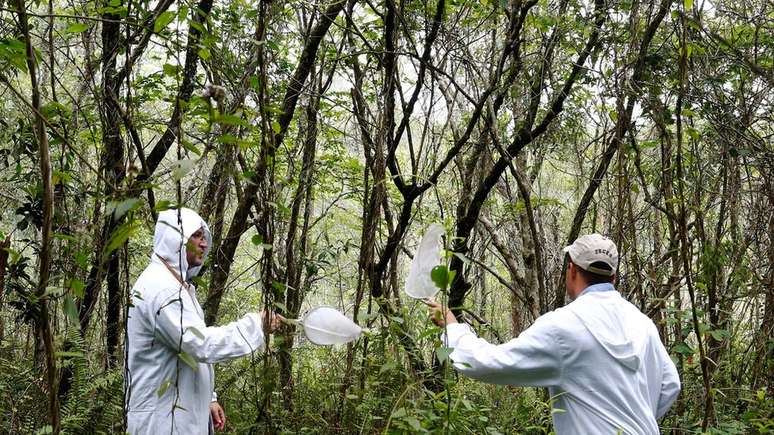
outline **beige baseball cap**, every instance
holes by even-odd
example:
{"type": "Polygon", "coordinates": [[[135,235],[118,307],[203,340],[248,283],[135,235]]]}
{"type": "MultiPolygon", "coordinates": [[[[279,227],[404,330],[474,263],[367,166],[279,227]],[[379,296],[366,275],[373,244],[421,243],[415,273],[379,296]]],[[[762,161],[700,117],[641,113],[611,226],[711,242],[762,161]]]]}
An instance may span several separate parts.
{"type": "Polygon", "coordinates": [[[619,255],[615,244],[611,239],[596,233],[582,236],[575,240],[574,244],[564,247],[563,252],[568,253],[573,263],[585,270],[600,275],[611,276],[616,273],[619,259],[619,255]],[[610,270],[603,268],[595,267],[590,265],[597,262],[601,262],[611,267],[610,270]]]}

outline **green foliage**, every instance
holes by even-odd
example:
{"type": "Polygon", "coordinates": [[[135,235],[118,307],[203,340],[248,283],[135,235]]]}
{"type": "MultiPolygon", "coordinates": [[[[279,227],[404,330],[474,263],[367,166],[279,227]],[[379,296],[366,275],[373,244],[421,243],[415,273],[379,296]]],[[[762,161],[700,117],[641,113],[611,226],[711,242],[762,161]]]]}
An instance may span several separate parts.
{"type": "Polygon", "coordinates": [[[446,265],[440,265],[435,267],[431,271],[431,278],[433,282],[439,289],[446,290],[454,278],[456,271],[452,270],[450,271],[446,265]]]}
{"type": "Polygon", "coordinates": [[[0,353],[0,409],[6,410],[0,416],[0,432],[7,433],[12,433],[16,431],[24,433],[34,433],[36,429],[42,427],[46,419],[46,408],[40,404],[46,403],[46,397],[37,378],[36,368],[31,363],[21,363],[18,356],[10,348],[1,348],[0,353]]]}
{"type": "Polygon", "coordinates": [[[123,369],[120,367],[104,371],[94,369],[98,361],[89,360],[84,350],[84,342],[75,328],[69,330],[64,348],[69,350],[67,355],[62,355],[60,360],[62,369],[72,372],[71,385],[69,391],[62,404],[62,429],[65,434],[81,434],[86,427],[90,433],[99,434],[113,434],[123,421],[123,388],[124,384],[123,369]]]}
{"type": "Polygon", "coordinates": [[[0,67],[4,63],[13,67],[23,72],[27,71],[25,44],[17,39],[4,39],[0,39],[0,59],[3,63],[0,63],[0,67]]]}

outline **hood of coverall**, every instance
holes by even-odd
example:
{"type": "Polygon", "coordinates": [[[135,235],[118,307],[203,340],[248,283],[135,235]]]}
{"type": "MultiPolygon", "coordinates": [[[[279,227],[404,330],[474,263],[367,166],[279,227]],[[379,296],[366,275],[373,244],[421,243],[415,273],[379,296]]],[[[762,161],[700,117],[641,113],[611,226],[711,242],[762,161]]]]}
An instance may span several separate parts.
{"type": "Polygon", "coordinates": [[[182,276],[187,282],[198,274],[202,266],[189,267],[186,252],[186,244],[191,236],[199,229],[203,229],[207,242],[207,247],[202,258],[202,265],[206,259],[212,244],[211,232],[206,222],[193,210],[187,208],[164,210],[159,215],[155,228],[154,239],[154,249],[151,262],[161,263],[159,256],[165,260],[175,271],[182,272],[182,276]]]}
{"type": "Polygon", "coordinates": [[[582,308],[578,303],[574,312],[589,332],[611,357],[632,371],[637,371],[641,364],[641,357],[648,339],[648,326],[644,321],[632,328],[632,319],[640,319],[644,317],[635,307],[628,304],[624,306],[614,302],[621,297],[619,292],[611,292],[591,293],[578,299],[585,299],[582,308]]]}

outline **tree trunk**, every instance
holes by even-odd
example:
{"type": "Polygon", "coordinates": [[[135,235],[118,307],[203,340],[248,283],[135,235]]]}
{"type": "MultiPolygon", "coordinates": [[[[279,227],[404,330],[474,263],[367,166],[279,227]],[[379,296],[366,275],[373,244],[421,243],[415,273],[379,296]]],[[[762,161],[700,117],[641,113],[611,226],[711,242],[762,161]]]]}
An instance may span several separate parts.
{"type": "MultiPolygon", "coordinates": [[[[705,431],[714,420],[714,402],[711,381],[710,361],[707,359],[704,342],[704,334],[701,329],[697,311],[697,304],[693,279],[692,266],[692,248],[688,235],[688,231],[685,186],[684,165],[682,157],[683,153],[683,130],[682,126],[683,116],[682,112],[687,76],[686,32],[687,28],[683,18],[681,22],[680,40],[681,44],[681,53],[679,61],[679,89],[675,108],[676,126],[676,159],[675,163],[679,203],[679,230],[681,259],[690,300],[693,327],[699,352],[702,377],[704,389],[704,413],[702,421],[702,430],[705,431]]],[[[699,235],[700,240],[705,238],[699,235]]]]}
{"type": "MultiPolygon", "coordinates": [[[[105,20],[102,25],[103,106],[103,166],[106,180],[105,191],[106,198],[113,201],[121,200],[120,187],[125,175],[124,169],[125,147],[121,132],[121,111],[118,100],[121,85],[116,67],[116,59],[121,49],[120,26],[120,17],[116,14],[104,14],[105,20]]],[[[108,365],[113,366],[119,357],[116,353],[121,332],[120,317],[122,299],[120,285],[120,252],[117,248],[108,254],[107,265],[107,289],[108,295],[106,328],[108,365]]],[[[108,219],[107,229],[108,240],[116,229],[124,220],[112,215],[108,219]]]]}
{"type": "Polygon", "coordinates": [[[9,255],[9,251],[11,239],[8,235],[4,240],[0,242],[0,343],[4,342],[4,329],[5,325],[3,316],[2,314],[4,310],[5,282],[5,278],[7,270],[7,262],[9,255]]]}
{"type": "MultiPolygon", "coordinates": [[[[301,280],[306,257],[309,220],[311,216],[312,191],[318,130],[318,111],[322,89],[322,70],[317,76],[313,67],[312,76],[317,78],[314,93],[315,97],[311,98],[306,108],[305,118],[306,120],[302,164],[297,187],[292,201],[291,212],[286,240],[286,253],[287,263],[285,280],[287,284],[284,304],[287,311],[281,313],[288,318],[298,318],[305,289],[301,288],[301,280]],[[302,203],[304,207],[304,212],[300,237],[297,236],[299,220],[302,203]]],[[[293,407],[293,396],[292,359],[291,352],[295,334],[296,325],[286,325],[279,351],[280,373],[280,385],[286,410],[292,413],[293,407]]]]}
{"type": "Polygon", "coordinates": [[[43,191],[43,205],[39,262],[40,266],[38,281],[35,293],[40,310],[39,317],[34,321],[36,339],[43,345],[45,361],[45,373],[47,392],[49,397],[48,410],[49,422],[54,434],[58,434],[60,430],[60,412],[58,392],[58,370],[56,366],[54,338],[51,327],[47,293],[52,263],[52,236],[53,204],[54,198],[52,182],[52,171],[46,123],[41,111],[41,102],[37,74],[37,63],[32,45],[26,8],[24,0],[16,0],[16,6],[19,19],[20,31],[24,37],[25,45],[26,62],[31,84],[32,100],[32,107],[34,114],[34,126],[33,130],[38,147],[38,153],[43,191]]]}
{"type": "Polygon", "coordinates": [[[774,181],[770,177],[765,183],[765,189],[768,201],[768,216],[767,231],[768,235],[764,241],[768,243],[767,255],[768,270],[763,283],[762,288],[765,295],[764,300],[763,315],[755,339],[756,358],[752,367],[753,379],[753,388],[757,389],[763,387],[767,388],[768,398],[774,397],[774,265],[774,213],[769,212],[774,209],[774,181]]]}

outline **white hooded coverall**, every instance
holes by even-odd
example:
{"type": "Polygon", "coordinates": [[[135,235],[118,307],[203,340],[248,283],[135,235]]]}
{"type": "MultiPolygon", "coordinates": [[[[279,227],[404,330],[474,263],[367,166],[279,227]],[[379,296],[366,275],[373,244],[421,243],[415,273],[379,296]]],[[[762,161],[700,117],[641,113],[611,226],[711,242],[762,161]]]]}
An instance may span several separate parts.
{"type": "Polygon", "coordinates": [[[245,355],[263,348],[264,340],[260,317],[255,313],[248,314],[236,321],[220,327],[207,327],[204,322],[203,310],[197,300],[193,285],[184,288],[159,257],[163,259],[187,281],[197,274],[201,267],[189,267],[186,258],[185,244],[191,235],[202,228],[210,246],[211,238],[208,226],[196,212],[184,208],[180,210],[182,229],[178,219],[178,210],[167,210],[160,213],[155,229],[154,248],[150,263],[137,280],[132,290],[132,304],[128,312],[126,392],[127,400],[127,431],[132,435],[170,434],[205,435],[210,431],[210,418],[209,405],[214,396],[214,374],[211,364],[245,355]],[[185,353],[197,363],[195,370],[178,355],[185,353]]]}
{"type": "Polygon", "coordinates": [[[657,420],[666,413],[680,392],[680,381],[675,366],[663,345],[653,322],[619,294],[611,284],[597,284],[586,289],[573,303],[537,318],[535,323],[516,338],[502,345],[493,345],[480,338],[466,324],[449,324],[442,339],[452,350],[450,357],[456,370],[475,379],[497,384],[548,387],[553,403],[552,417],[557,434],[659,434],[657,420]]]}

